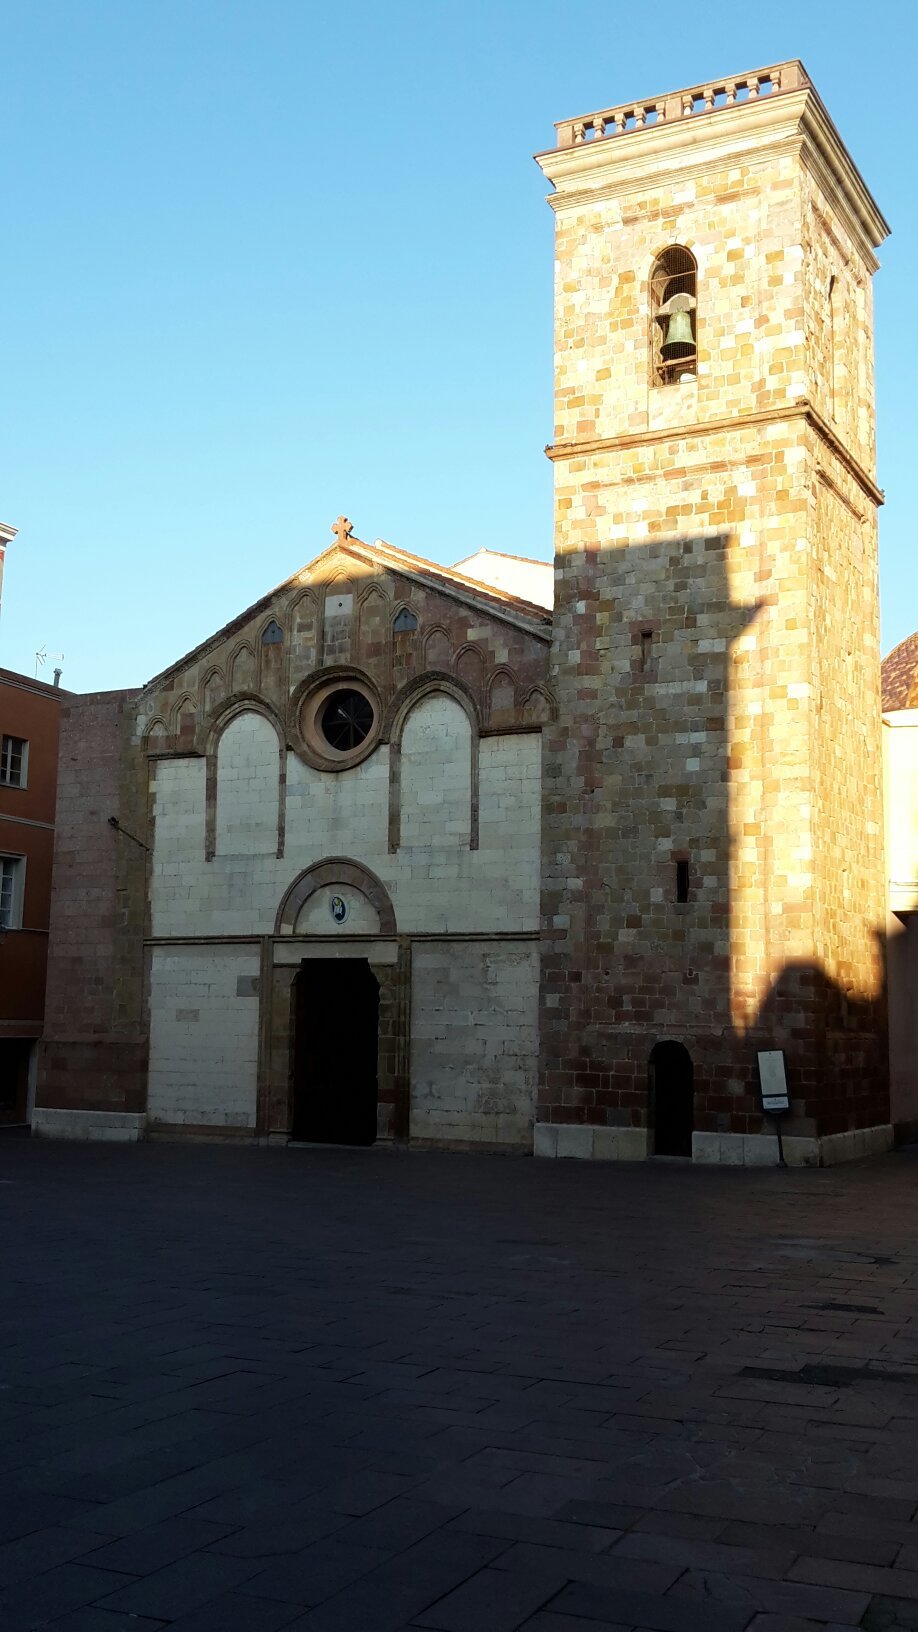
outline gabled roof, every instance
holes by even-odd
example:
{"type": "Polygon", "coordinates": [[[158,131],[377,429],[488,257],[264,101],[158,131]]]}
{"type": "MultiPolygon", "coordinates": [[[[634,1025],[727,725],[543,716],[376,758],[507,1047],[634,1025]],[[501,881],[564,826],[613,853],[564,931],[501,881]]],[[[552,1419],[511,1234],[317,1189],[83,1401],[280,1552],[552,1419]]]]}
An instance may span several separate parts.
{"type": "Polygon", "coordinates": [[[486,584],[490,587],[519,596],[523,595],[540,606],[551,609],[554,598],[554,565],[552,561],[524,557],[484,546],[469,556],[453,564],[453,571],[486,584]]]}
{"type": "Polygon", "coordinates": [[[371,545],[349,535],[345,542],[336,542],[200,643],[150,679],[143,687],[145,691],[160,684],[172,674],[203,657],[209,649],[243,627],[271,606],[277,596],[288,590],[307,587],[326,562],[330,564],[348,556],[361,565],[395,572],[497,619],[511,624],[538,639],[549,642],[551,634],[551,613],[543,607],[467,577],[459,572],[402,551],[379,539],[371,545]]]}
{"type": "Polygon", "coordinates": [[[544,607],[491,584],[484,583],[460,572],[458,567],[448,568],[400,550],[379,539],[370,547],[350,537],[345,547],[358,546],[352,553],[368,552],[371,557],[387,558],[393,570],[426,583],[443,593],[452,595],[458,599],[469,599],[462,591],[471,591],[474,599],[487,603],[492,614],[500,617],[501,611],[515,622],[530,620],[542,626],[547,636],[551,622],[551,612],[544,607]]]}

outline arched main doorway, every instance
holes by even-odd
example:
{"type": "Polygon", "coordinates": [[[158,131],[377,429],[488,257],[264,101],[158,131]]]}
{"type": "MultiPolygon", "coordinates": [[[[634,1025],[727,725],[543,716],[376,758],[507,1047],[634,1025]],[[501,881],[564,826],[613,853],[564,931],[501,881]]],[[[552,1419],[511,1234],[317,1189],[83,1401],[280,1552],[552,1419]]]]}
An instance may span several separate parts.
{"type": "Polygon", "coordinates": [[[694,1089],[692,1060],[686,1048],[677,1041],[664,1041],[655,1045],[649,1059],[649,1099],[653,1133],[653,1154],[691,1158],[694,1121],[694,1089]]]}

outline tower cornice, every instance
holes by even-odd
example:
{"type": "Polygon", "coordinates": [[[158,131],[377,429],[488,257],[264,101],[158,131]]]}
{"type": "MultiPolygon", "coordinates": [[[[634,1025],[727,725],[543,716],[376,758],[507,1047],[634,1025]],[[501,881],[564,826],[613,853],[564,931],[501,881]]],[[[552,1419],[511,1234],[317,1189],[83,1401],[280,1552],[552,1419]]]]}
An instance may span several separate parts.
{"type": "Polygon", "coordinates": [[[871,272],[878,266],[873,251],[885,240],[890,230],[801,62],[794,61],[649,100],[558,124],[559,147],[536,155],[536,161],[556,190],[548,200],[558,213],[616,197],[689,180],[716,167],[772,162],[779,151],[798,154],[851,231],[871,272]],[[732,96],[734,100],[718,104],[715,98],[732,96]],[[749,92],[746,101],[734,99],[742,91],[749,92]]]}
{"type": "Polygon", "coordinates": [[[683,443],[688,440],[739,432],[761,426],[802,419],[810,426],[825,445],[842,463],[868,498],[879,507],[886,501],[884,493],[814,406],[805,400],[795,404],[689,423],[628,432],[606,438],[586,438],[547,445],[544,451],[551,462],[556,462],[666,443],[683,443]]]}

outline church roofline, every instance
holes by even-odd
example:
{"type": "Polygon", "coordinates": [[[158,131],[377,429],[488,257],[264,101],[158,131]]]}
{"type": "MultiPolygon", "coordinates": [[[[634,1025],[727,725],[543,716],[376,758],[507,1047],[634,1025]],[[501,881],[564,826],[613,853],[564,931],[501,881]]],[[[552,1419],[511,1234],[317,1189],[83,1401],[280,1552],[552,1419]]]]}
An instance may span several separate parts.
{"type": "Polygon", "coordinates": [[[409,554],[379,539],[371,545],[350,535],[344,543],[333,544],[195,646],[149,679],[141,688],[144,693],[161,686],[168,678],[203,657],[212,648],[270,608],[276,597],[286,591],[304,587],[310,582],[310,576],[325,559],[350,554],[356,559],[373,560],[383,567],[414,579],[467,604],[480,607],[491,616],[520,628],[537,639],[550,642],[552,611],[513,595],[479,583],[451,569],[409,554]]]}
{"type": "Polygon", "coordinates": [[[482,545],[468,556],[453,564],[452,572],[457,572],[464,564],[482,554],[487,554],[503,560],[510,560],[541,567],[552,567],[552,562],[537,558],[527,557],[514,553],[501,550],[493,550],[490,546],[482,545]]]}
{"type": "Polygon", "coordinates": [[[0,666],[0,683],[9,685],[15,688],[57,698],[66,698],[74,695],[70,690],[59,685],[55,685],[0,666]]]}
{"type": "MultiPolygon", "coordinates": [[[[552,615],[551,610],[512,593],[475,579],[460,572],[458,566],[449,568],[409,554],[379,539],[373,546],[360,545],[365,549],[383,551],[392,557],[395,569],[422,580],[435,579],[437,588],[461,598],[464,588],[472,591],[475,599],[484,601],[495,616],[503,616],[516,623],[531,622],[550,627],[552,615]]],[[[538,628],[530,632],[547,639],[549,635],[547,628],[538,628]]],[[[527,558],[511,557],[520,560],[527,558]]]]}

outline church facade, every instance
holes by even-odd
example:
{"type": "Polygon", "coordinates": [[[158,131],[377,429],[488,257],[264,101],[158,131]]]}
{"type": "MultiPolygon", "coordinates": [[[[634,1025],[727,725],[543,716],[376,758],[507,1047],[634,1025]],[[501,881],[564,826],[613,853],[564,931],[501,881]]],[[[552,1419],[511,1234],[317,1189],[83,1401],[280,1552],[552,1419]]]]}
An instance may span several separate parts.
{"type": "MultiPolygon", "coordinates": [[[[395,1137],[504,1145],[531,1142],[538,1041],[541,731],[554,710],[547,682],[550,612],[384,545],[363,545],[340,517],[337,542],[311,565],[142,691],[76,702],[65,721],[82,763],[100,757],[94,738],[109,739],[117,826],[93,817],[106,852],[109,889],[126,904],[108,963],[146,1067],[112,1035],[85,1044],[81,1074],[92,1096],[109,1072],[132,1102],[109,1126],[132,1132],[178,1130],[360,1142],[395,1137]]],[[[71,1046],[48,1041],[44,1068],[58,1101],[75,1074],[71,1046]]],[[[84,972],[83,984],[102,993],[108,978],[84,972]]],[[[78,897],[86,888],[71,866],[66,887],[78,897]]]]}
{"type": "Polygon", "coordinates": [[[788,1161],[833,1162],[891,1144],[883,948],[884,903],[871,290],[885,225],[802,66],[796,62],[560,124],[556,149],[540,155],[557,221],[554,592],[544,566],[482,551],[451,570],[357,538],[342,517],[331,549],[139,691],[71,699],[64,711],[48,1005],[34,1132],[85,1137],[199,1136],[366,1143],[381,1139],[603,1159],[666,1155],[751,1165],[776,1160],[776,1142],[759,1100],[757,1055],[783,1053],[792,1108],[784,1127],[788,1161]]]}

